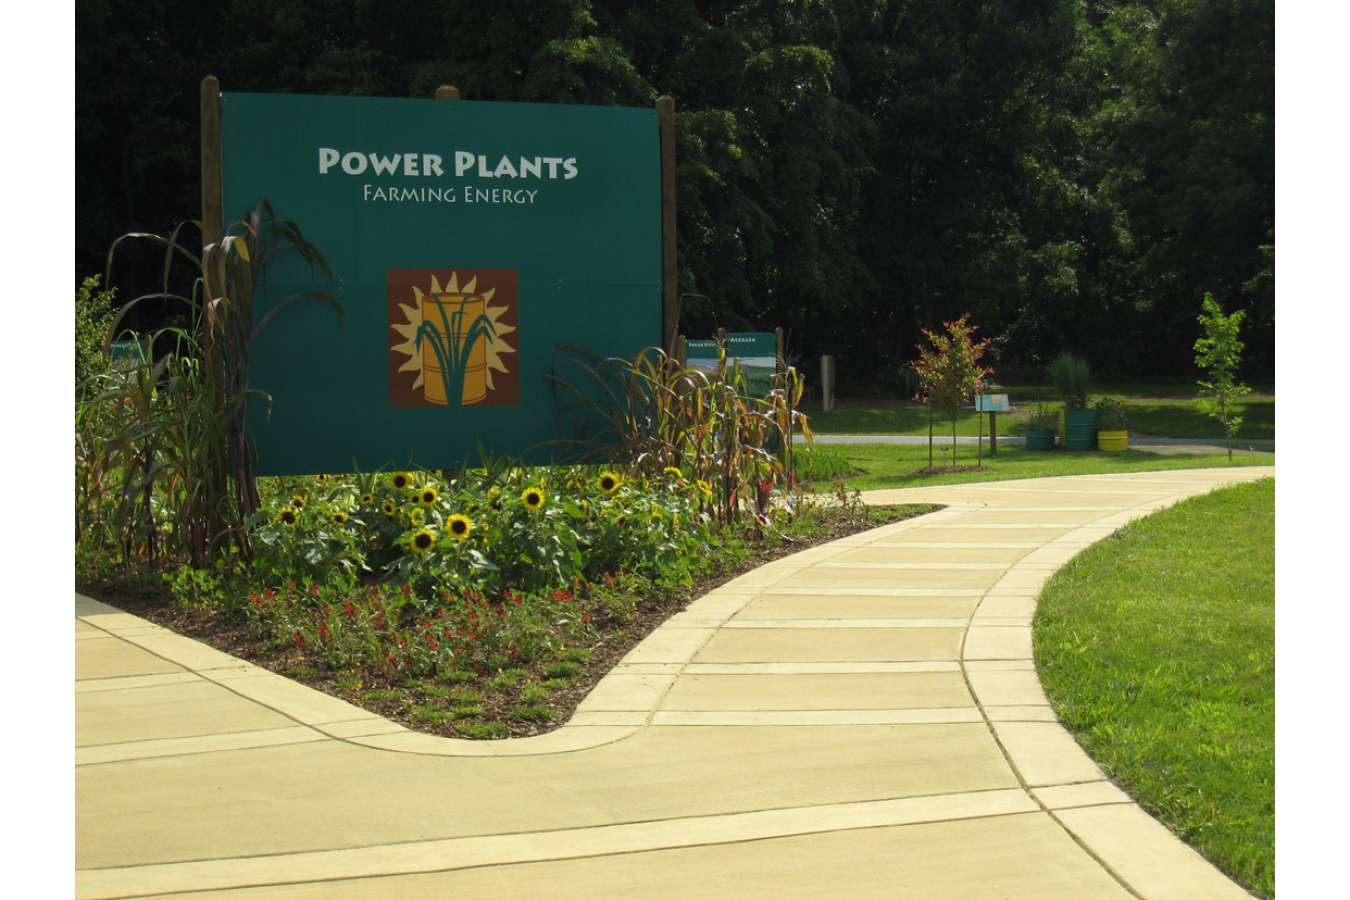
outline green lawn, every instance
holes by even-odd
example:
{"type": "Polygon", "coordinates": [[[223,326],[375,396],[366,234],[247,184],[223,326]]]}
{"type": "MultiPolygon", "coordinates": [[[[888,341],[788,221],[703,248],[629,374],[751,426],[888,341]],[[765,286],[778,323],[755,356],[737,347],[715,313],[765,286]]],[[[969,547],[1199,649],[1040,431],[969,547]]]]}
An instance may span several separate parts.
{"type": "Polygon", "coordinates": [[[1084,552],[1052,578],[1040,600],[1033,628],[1039,674],[1058,716],[1105,771],[1149,811],[1245,886],[1268,898],[1274,890],[1274,481],[1263,481],[1216,491],[1139,521],[1084,552]]]}
{"type": "MultiPolygon", "coordinates": [[[[1195,407],[1193,386],[1188,390],[1176,385],[1148,384],[1107,385],[1092,392],[1091,401],[1110,396],[1126,403],[1129,431],[1138,435],[1222,440],[1222,430],[1216,421],[1200,414],[1195,407]]],[[[892,399],[840,400],[829,414],[821,411],[819,404],[805,406],[813,431],[824,434],[927,434],[928,425],[927,410],[917,402],[892,399]]],[[[1027,418],[1036,411],[1037,403],[1042,401],[1047,411],[1058,411],[1060,405],[1052,388],[1032,386],[1005,386],[999,390],[1009,393],[1013,411],[998,416],[999,434],[1024,435],[1027,418]]],[[[1246,396],[1241,405],[1245,421],[1237,439],[1275,439],[1275,397],[1273,392],[1246,396]]],[[[977,415],[971,410],[958,418],[958,435],[977,435],[977,415]]],[[[935,433],[951,435],[950,419],[935,421],[935,433]]],[[[988,416],[980,426],[988,433],[988,416]]]]}
{"type": "MultiPolygon", "coordinates": [[[[1019,447],[1000,446],[997,457],[989,458],[986,447],[982,467],[979,471],[924,475],[918,473],[929,464],[927,445],[887,445],[879,444],[833,445],[818,444],[813,448],[798,451],[799,477],[811,481],[818,490],[828,490],[836,477],[843,477],[848,490],[865,490],[1040,477],[1224,466],[1229,465],[1226,454],[1166,454],[1135,450],[1118,453],[1054,451],[1029,451],[1019,447]]],[[[1266,453],[1234,455],[1233,465],[1272,465],[1275,455],[1266,453]]],[[[976,465],[976,446],[958,444],[956,465],[976,465]]],[[[935,466],[951,465],[950,442],[945,453],[939,444],[934,451],[935,466]]]]}

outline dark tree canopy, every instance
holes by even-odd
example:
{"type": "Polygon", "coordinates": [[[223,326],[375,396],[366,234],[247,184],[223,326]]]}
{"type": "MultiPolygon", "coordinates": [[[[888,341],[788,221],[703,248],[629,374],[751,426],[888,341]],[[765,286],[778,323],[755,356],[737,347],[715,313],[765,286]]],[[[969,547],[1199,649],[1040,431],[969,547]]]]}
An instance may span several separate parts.
{"type": "Polygon", "coordinates": [[[826,352],[840,356],[843,386],[894,386],[923,329],[970,312],[1001,368],[1040,365],[1063,349],[1086,357],[1102,374],[1188,374],[1201,296],[1210,291],[1226,309],[1247,311],[1243,336],[1253,377],[1274,377],[1274,0],[723,0],[500,0],[228,0],[206,5],[147,0],[83,0],[77,7],[77,272],[100,273],[110,240],[128,230],[162,230],[197,214],[197,97],[200,78],[215,73],[226,90],[430,97],[439,84],[454,84],[469,99],[649,105],[664,92],[677,98],[680,284],[686,300],[681,330],[694,336],[730,329],[786,327],[790,352],[807,359],[826,352]]]}

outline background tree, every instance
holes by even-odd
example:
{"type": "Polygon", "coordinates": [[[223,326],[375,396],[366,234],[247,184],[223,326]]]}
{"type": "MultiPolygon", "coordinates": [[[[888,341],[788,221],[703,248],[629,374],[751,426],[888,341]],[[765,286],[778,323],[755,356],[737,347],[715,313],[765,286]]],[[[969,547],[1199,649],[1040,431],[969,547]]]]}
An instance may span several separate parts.
{"type": "Polygon", "coordinates": [[[956,463],[957,431],[958,414],[972,401],[980,386],[993,370],[980,365],[980,360],[990,342],[986,339],[975,342],[973,336],[978,327],[970,323],[968,314],[963,314],[959,319],[942,324],[946,333],[922,329],[924,341],[917,348],[918,356],[913,366],[919,385],[919,399],[929,407],[930,415],[929,444],[929,466],[932,467],[932,414],[934,410],[950,417],[952,428],[951,460],[956,463]]]}
{"type": "MultiPolygon", "coordinates": [[[[1057,352],[1072,345],[1103,375],[1191,375],[1200,287],[1208,287],[1226,308],[1246,311],[1249,374],[1272,377],[1274,319],[1273,0],[502,0],[229,0],[197,7],[158,0],[88,0],[76,6],[77,273],[100,272],[111,237],[129,230],[163,232],[197,207],[197,83],[207,74],[219,75],[224,90],[430,97],[439,83],[457,84],[466,99],[649,105],[663,92],[677,98],[679,290],[709,298],[686,303],[681,326],[690,336],[730,329],[785,327],[791,356],[837,355],[841,392],[900,387],[894,347],[911,348],[918,333],[969,310],[984,326],[1000,370],[1039,371],[1057,352]]],[[[120,261],[116,285],[124,297],[140,294],[160,277],[149,254],[120,261]]],[[[148,331],[172,313],[148,303],[131,324],[148,331]]]]}
{"type": "Polygon", "coordinates": [[[1245,313],[1240,310],[1226,316],[1218,303],[1214,301],[1211,294],[1206,293],[1202,303],[1202,312],[1198,319],[1204,335],[1194,343],[1196,365],[1206,373],[1208,379],[1198,382],[1202,392],[1197,401],[1197,406],[1201,412],[1217,420],[1223,426],[1230,463],[1232,459],[1232,441],[1243,422],[1243,418],[1238,412],[1238,401],[1250,392],[1250,387],[1235,380],[1240,365],[1244,344],[1239,338],[1239,332],[1245,313]]]}

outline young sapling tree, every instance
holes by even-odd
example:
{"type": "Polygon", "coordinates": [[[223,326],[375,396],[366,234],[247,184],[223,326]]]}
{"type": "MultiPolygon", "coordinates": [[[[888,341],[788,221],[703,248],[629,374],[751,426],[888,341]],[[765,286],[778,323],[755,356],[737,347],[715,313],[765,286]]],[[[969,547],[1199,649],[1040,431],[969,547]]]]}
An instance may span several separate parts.
{"type": "Polygon", "coordinates": [[[1201,392],[1196,404],[1200,411],[1218,421],[1223,427],[1229,461],[1232,462],[1232,441],[1243,423],[1243,418],[1238,412],[1240,399],[1251,392],[1249,386],[1236,381],[1244,344],[1239,338],[1240,325],[1246,313],[1240,310],[1226,316],[1220,306],[1207,291],[1202,302],[1202,312],[1198,318],[1204,334],[1194,344],[1196,365],[1206,373],[1207,378],[1198,382],[1201,392]]]}

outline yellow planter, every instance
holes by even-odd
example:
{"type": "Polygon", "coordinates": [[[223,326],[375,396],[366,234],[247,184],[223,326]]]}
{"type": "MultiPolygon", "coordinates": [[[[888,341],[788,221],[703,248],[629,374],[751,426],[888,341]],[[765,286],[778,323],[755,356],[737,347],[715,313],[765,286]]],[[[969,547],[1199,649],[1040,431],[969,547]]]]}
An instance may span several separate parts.
{"type": "Polygon", "coordinates": [[[1097,431],[1097,440],[1098,450],[1106,452],[1120,452],[1128,449],[1128,431],[1124,430],[1117,431],[1097,431]]]}
{"type": "MultiPolygon", "coordinates": [[[[445,344],[458,343],[460,353],[464,352],[464,344],[473,322],[485,313],[485,299],[480,295],[468,295],[461,293],[425,294],[422,301],[422,319],[443,338],[445,322],[450,322],[453,335],[445,344]],[[455,315],[461,312],[457,327],[455,315]]],[[[486,341],[480,338],[468,350],[460,401],[463,406],[481,402],[486,396],[486,341]]],[[[438,358],[428,345],[423,352],[424,397],[429,402],[440,405],[448,405],[442,371],[438,358]]]]}

